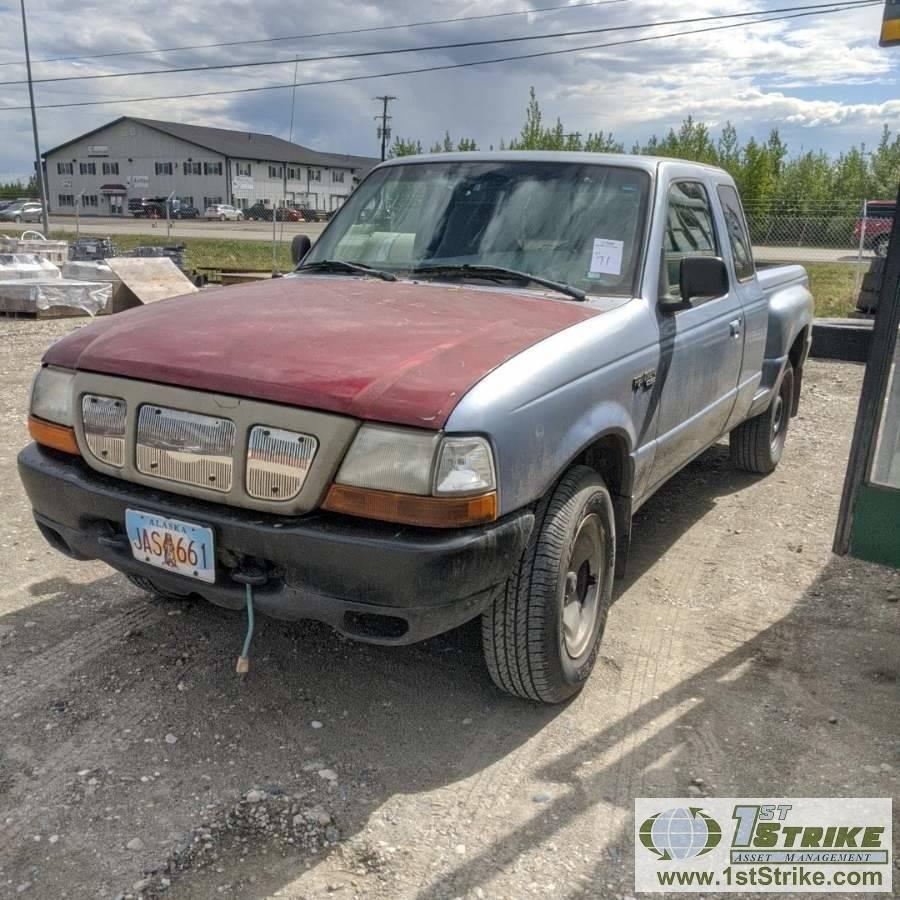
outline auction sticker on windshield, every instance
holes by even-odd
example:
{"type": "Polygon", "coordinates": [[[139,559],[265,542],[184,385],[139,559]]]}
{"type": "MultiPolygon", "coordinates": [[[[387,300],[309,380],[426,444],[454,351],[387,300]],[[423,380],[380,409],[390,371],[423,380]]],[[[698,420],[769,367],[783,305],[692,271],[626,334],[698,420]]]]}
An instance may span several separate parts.
{"type": "Polygon", "coordinates": [[[126,509],[126,528],[134,558],[161,569],[210,583],[215,583],[214,542],[212,529],[199,525],[147,512],[126,509]]]}
{"type": "Polygon", "coordinates": [[[619,240],[600,238],[595,238],[593,242],[592,255],[589,272],[589,277],[605,274],[621,276],[624,242],[619,240]]]}
{"type": "Polygon", "coordinates": [[[635,801],[635,889],[639,892],[725,893],[839,893],[892,893],[892,802],[890,798],[765,798],[761,799],[692,797],[688,798],[640,798],[635,801]]]}

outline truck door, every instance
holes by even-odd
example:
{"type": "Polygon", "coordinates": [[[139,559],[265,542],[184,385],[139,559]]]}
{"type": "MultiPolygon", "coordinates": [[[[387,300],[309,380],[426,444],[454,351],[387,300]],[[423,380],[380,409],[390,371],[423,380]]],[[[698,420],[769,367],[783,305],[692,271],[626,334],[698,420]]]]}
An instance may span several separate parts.
{"type": "MultiPolygon", "coordinates": [[[[734,404],[742,361],[744,325],[743,309],[737,292],[732,288],[723,296],[693,301],[690,306],[674,311],[657,308],[660,337],[660,359],[656,378],[661,381],[657,446],[651,479],[655,486],[716,440],[725,430],[734,404]]],[[[709,190],[701,180],[679,179],[669,184],[660,284],[661,296],[680,297],[679,281],[681,260],[692,255],[720,256],[722,244],[717,231],[709,190]]]]}

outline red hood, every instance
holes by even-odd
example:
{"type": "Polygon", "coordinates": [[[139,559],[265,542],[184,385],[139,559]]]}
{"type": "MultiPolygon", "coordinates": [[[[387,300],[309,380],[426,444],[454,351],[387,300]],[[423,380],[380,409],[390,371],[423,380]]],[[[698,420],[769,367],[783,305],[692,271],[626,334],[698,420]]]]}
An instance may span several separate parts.
{"type": "Polygon", "coordinates": [[[44,361],[51,364],[351,415],[358,418],[440,429],[463,394],[490,371],[534,343],[598,313],[586,306],[501,291],[349,278],[302,276],[213,291],[147,306],[94,322],[50,347],[44,361]]]}

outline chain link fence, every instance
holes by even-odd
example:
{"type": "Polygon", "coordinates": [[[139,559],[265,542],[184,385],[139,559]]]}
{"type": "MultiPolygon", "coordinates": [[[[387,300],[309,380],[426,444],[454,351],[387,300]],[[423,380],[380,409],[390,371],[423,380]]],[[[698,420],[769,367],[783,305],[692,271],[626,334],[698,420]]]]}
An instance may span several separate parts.
{"type": "Polygon", "coordinates": [[[887,241],[894,215],[894,202],[861,201],[838,201],[806,202],[802,204],[776,201],[761,203],[747,202],[745,208],[755,257],[759,263],[814,262],[855,264],[867,268],[869,260],[886,253],[887,241]]]}

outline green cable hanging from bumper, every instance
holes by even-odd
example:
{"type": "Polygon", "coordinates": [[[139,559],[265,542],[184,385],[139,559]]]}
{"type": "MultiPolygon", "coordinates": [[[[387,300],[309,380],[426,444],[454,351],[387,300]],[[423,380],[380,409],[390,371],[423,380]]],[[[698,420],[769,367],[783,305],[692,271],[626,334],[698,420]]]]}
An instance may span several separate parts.
{"type": "Polygon", "coordinates": [[[239,674],[245,674],[249,672],[249,651],[254,631],[253,588],[249,583],[245,585],[247,618],[247,628],[242,650],[241,654],[237,660],[236,671],[239,674]]]}
{"type": "Polygon", "coordinates": [[[252,565],[248,566],[233,573],[231,577],[233,581],[243,584],[245,588],[247,619],[247,628],[241,654],[237,660],[236,673],[243,675],[249,673],[249,651],[254,632],[253,586],[263,586],[268,580],[268,575],[265,570],[259,569],[252,565]]]}

